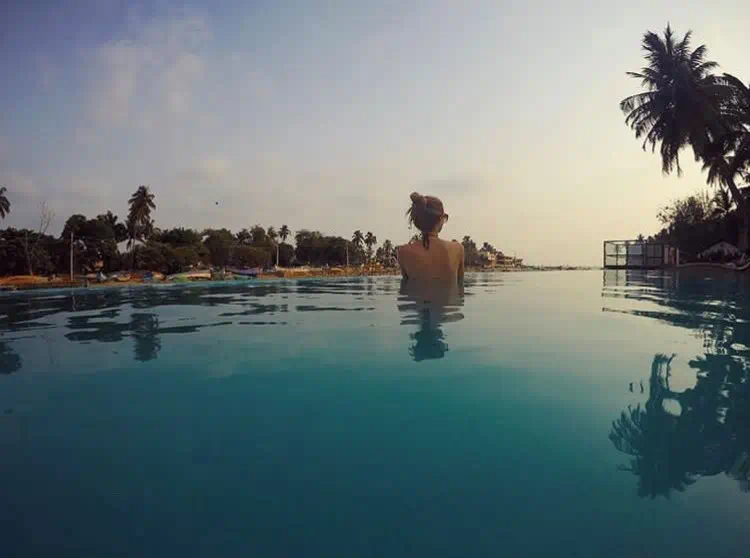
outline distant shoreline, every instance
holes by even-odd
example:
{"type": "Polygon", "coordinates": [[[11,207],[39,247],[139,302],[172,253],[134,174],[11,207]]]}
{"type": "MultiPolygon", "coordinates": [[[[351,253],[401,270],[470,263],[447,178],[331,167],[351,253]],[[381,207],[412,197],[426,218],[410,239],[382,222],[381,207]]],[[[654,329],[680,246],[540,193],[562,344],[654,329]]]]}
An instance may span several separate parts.
{"type": "MultiPolygon", "coordinates": [[[[219,281],[228,282],[251,282],[258,280],[297,279],[327,279],[341,277],[367,277],[400,276],[401,272],[396,268],[365,269],[357,268],[315,268],[298,270],[294,268],[260,273],[256,279],[233,278],[223,279],[201,279],[177,282],[168,280],[148,280],[138,277],[124,281],[111,280],[100,282],[95,280],[78,277],[72,281],[66,278],[49,279],[41,276],[22,276],[0,277],[0,291],[11,292],[35,290],[75,288],[99,288],[204,283],[219,281]]],[[[524,272],[565,271],[601,270],[601,267],[574,266],[525,266],[518,268],[469,268],[466,273],[501,273],[524,272]]]]}

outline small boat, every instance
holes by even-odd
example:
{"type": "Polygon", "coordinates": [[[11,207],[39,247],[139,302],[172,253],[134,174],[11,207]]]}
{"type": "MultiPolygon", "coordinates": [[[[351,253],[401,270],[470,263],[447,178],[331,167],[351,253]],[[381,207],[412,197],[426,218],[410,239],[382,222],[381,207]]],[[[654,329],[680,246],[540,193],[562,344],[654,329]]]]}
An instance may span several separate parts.
{"type": "Polygon", "coordinates": [[[166,279],[168,281],[180,281],[203,280],[208,280],[212,279],[210,270],[192,271],[174,274],[167,276],[166,279]]]}
{"type": "Polygon", "coordinates": [[[227,268],[227,271],[235,275],[246,277],[257,277],[261,270],[262,269],[255,267],[257,268],[227,268]]]}

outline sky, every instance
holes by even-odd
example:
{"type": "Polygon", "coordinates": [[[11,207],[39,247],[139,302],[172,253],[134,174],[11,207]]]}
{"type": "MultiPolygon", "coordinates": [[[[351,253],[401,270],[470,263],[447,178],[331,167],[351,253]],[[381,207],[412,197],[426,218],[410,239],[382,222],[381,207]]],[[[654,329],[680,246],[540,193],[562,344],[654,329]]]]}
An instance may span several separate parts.
{"type": "Polygon", "coordinates": [[[629,238],[658,231],[657,210],[671,200],[707,187],[699,166],[686,151],[683,177],[663,177],[658,156],[644,151],[625,124],[617,103],[640,88],[625,72],[642,67],[640,40],[645,30],[662,31],[668,21],[679,34],[692,28],[696,46],[704,42],[722,70],[750,81],[747,33],[750,15],[743,0],[594,2],[572,1],[297,1],[125,2],[113,0],[7,0],[0,7],[0,184],[7,187],[12,209],[3,226],[37,227],[42,201],[56,213],[50,233],[58,234],[68,216],[79,212],[91,217],[110,209],[124,219],[129,195],[143,183],[156,194],[156,226],[227,227],[236,230],[256,224],[312,229],[349,237],[356,228],[399,244],[411,237],[404,214],[412,191],[440,196],[450,217],[442,236],[461,239],[465,234],[535,264],[601,265],[603,240],[629,238]]]}

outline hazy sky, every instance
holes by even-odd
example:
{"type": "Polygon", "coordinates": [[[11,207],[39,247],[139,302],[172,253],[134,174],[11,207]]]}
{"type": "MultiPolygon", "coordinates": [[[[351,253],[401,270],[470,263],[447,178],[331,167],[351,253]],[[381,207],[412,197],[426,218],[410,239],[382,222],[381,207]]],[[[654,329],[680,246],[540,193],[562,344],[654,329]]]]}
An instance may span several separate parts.
{"type": "Polygon", "coordinates": [[[139,184],[149,184],[156,195],[158,226],[227,226],[235,230],[257,224],[316,229],[349,237],[356,227],[399,244],[410,237],[404,216],[412,190],[441,196],[451,217],[444,234],[450,239],[468,235],[536,263],[600,264],[602,239],[632,237],[657,230],[655,212],[665,202],[703,187],[704,178],[688,152],[684,157],[685,176],[663,178],[657,156],[644,153],[624,123],[617,102],[639,86],[624,73],[641,67],[640,37],[646,29],[661,31],[668,20],[679,33],[694,29],[696,44],[705,43],[722,69],[750,81],[747,35],[750,13],[743,0],[594,2],[492,1],[218,1],[203,3],[21,0],[4,2],[0,10],[0,183],[8,188],[13,211],[2,225],[31,226],[38,218],[38,203],[45,199],[56,212],[55,235],[74,211],[93,216],[110,208],[124,219],[128,197],[139,184]]]}

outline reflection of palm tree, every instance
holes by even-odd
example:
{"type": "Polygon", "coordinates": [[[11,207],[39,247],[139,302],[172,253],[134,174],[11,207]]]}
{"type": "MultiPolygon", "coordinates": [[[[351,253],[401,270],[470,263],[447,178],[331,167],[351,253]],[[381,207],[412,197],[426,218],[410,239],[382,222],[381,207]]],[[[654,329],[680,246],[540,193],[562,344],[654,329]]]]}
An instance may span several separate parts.
{"type": "MultiPolygon", "coordinates": [[[[685,274],[677,281],[662,283],[660,278],[640,273],[627,277],[624,286],[649,286],[657,289],[629,290],[625,297],[635,301],[642,300],[668,307],[670,311],[630,310],[626,313],[653,318],[668,324],[695,330],[704,340],[705,354],[690,360],[687,365],[696,372],[696,381],[693,387],[678,393],[671,391],[668,381],[668,367],[658,366],[664,357],[655,358],[656,367],[652,368],[651,387],[645,410],[630,409],[614,424],[610,438],[617,448],[636,457],[628,469],[643,475],[646,464],[655,462],[666,472],[669,464],[682,463],[671,467],[679,486],[679,471],[687,472],[690,479],[724,473],[737,480],[742,488],[750,486],[750,354],[750,314],[744,301],[745,283],[725,280],[708,282],[685,274]],[[663,402],[670,399],[679,402],[680,412],[675,417],[664,416],[663,402]],[[664,440],[660,442],[657,434],[652,434],[660,419],[664,424],[664,440]],[[660,461],[652,457],[659,442],[666,456],[660,461]]],[[[671,490],[668,484],[650,483],[652,487],[671,490]]],[[[605,273],[604,297],[614,296],[608,291],[605,273]]]]}
{"type": "Polygon", "coordinates": [[[147,361],[157,358],[161,345],[159,334],[159,323],[158,318],[155,314],[149,313],[135,313],[131,315],[130,327],[135,344],[134,349],[135,359],[139,361],[147,361]]]}
{"type": "Polygon", "coordinates": [[[20,370],[22,363],[20,356],[5,343],[0,343],[0,374],[10,374],[20,370]]]}
{"type": "Polygon", "coordinates": [[[673,396],[668,386],[671,358],[664,355],[656,355],[653,360],[649,388],[649,398],[643,410],[640,405],[622,412],[620,418],[613,422],[609,438],[618,450],[629,455],[633,458],[628,466],[620,466],[621,470],[630,471],[639,478],[638,491],[640,496],[654,498],[659,495],[668,496],[672,490],[682,491],[696,480],[689,472],[690,459],[686,459],[686,447],[691,440],[685,440],[678,426],[678,418],[666,411],[663,404],[664,400],[673,396]]]}

